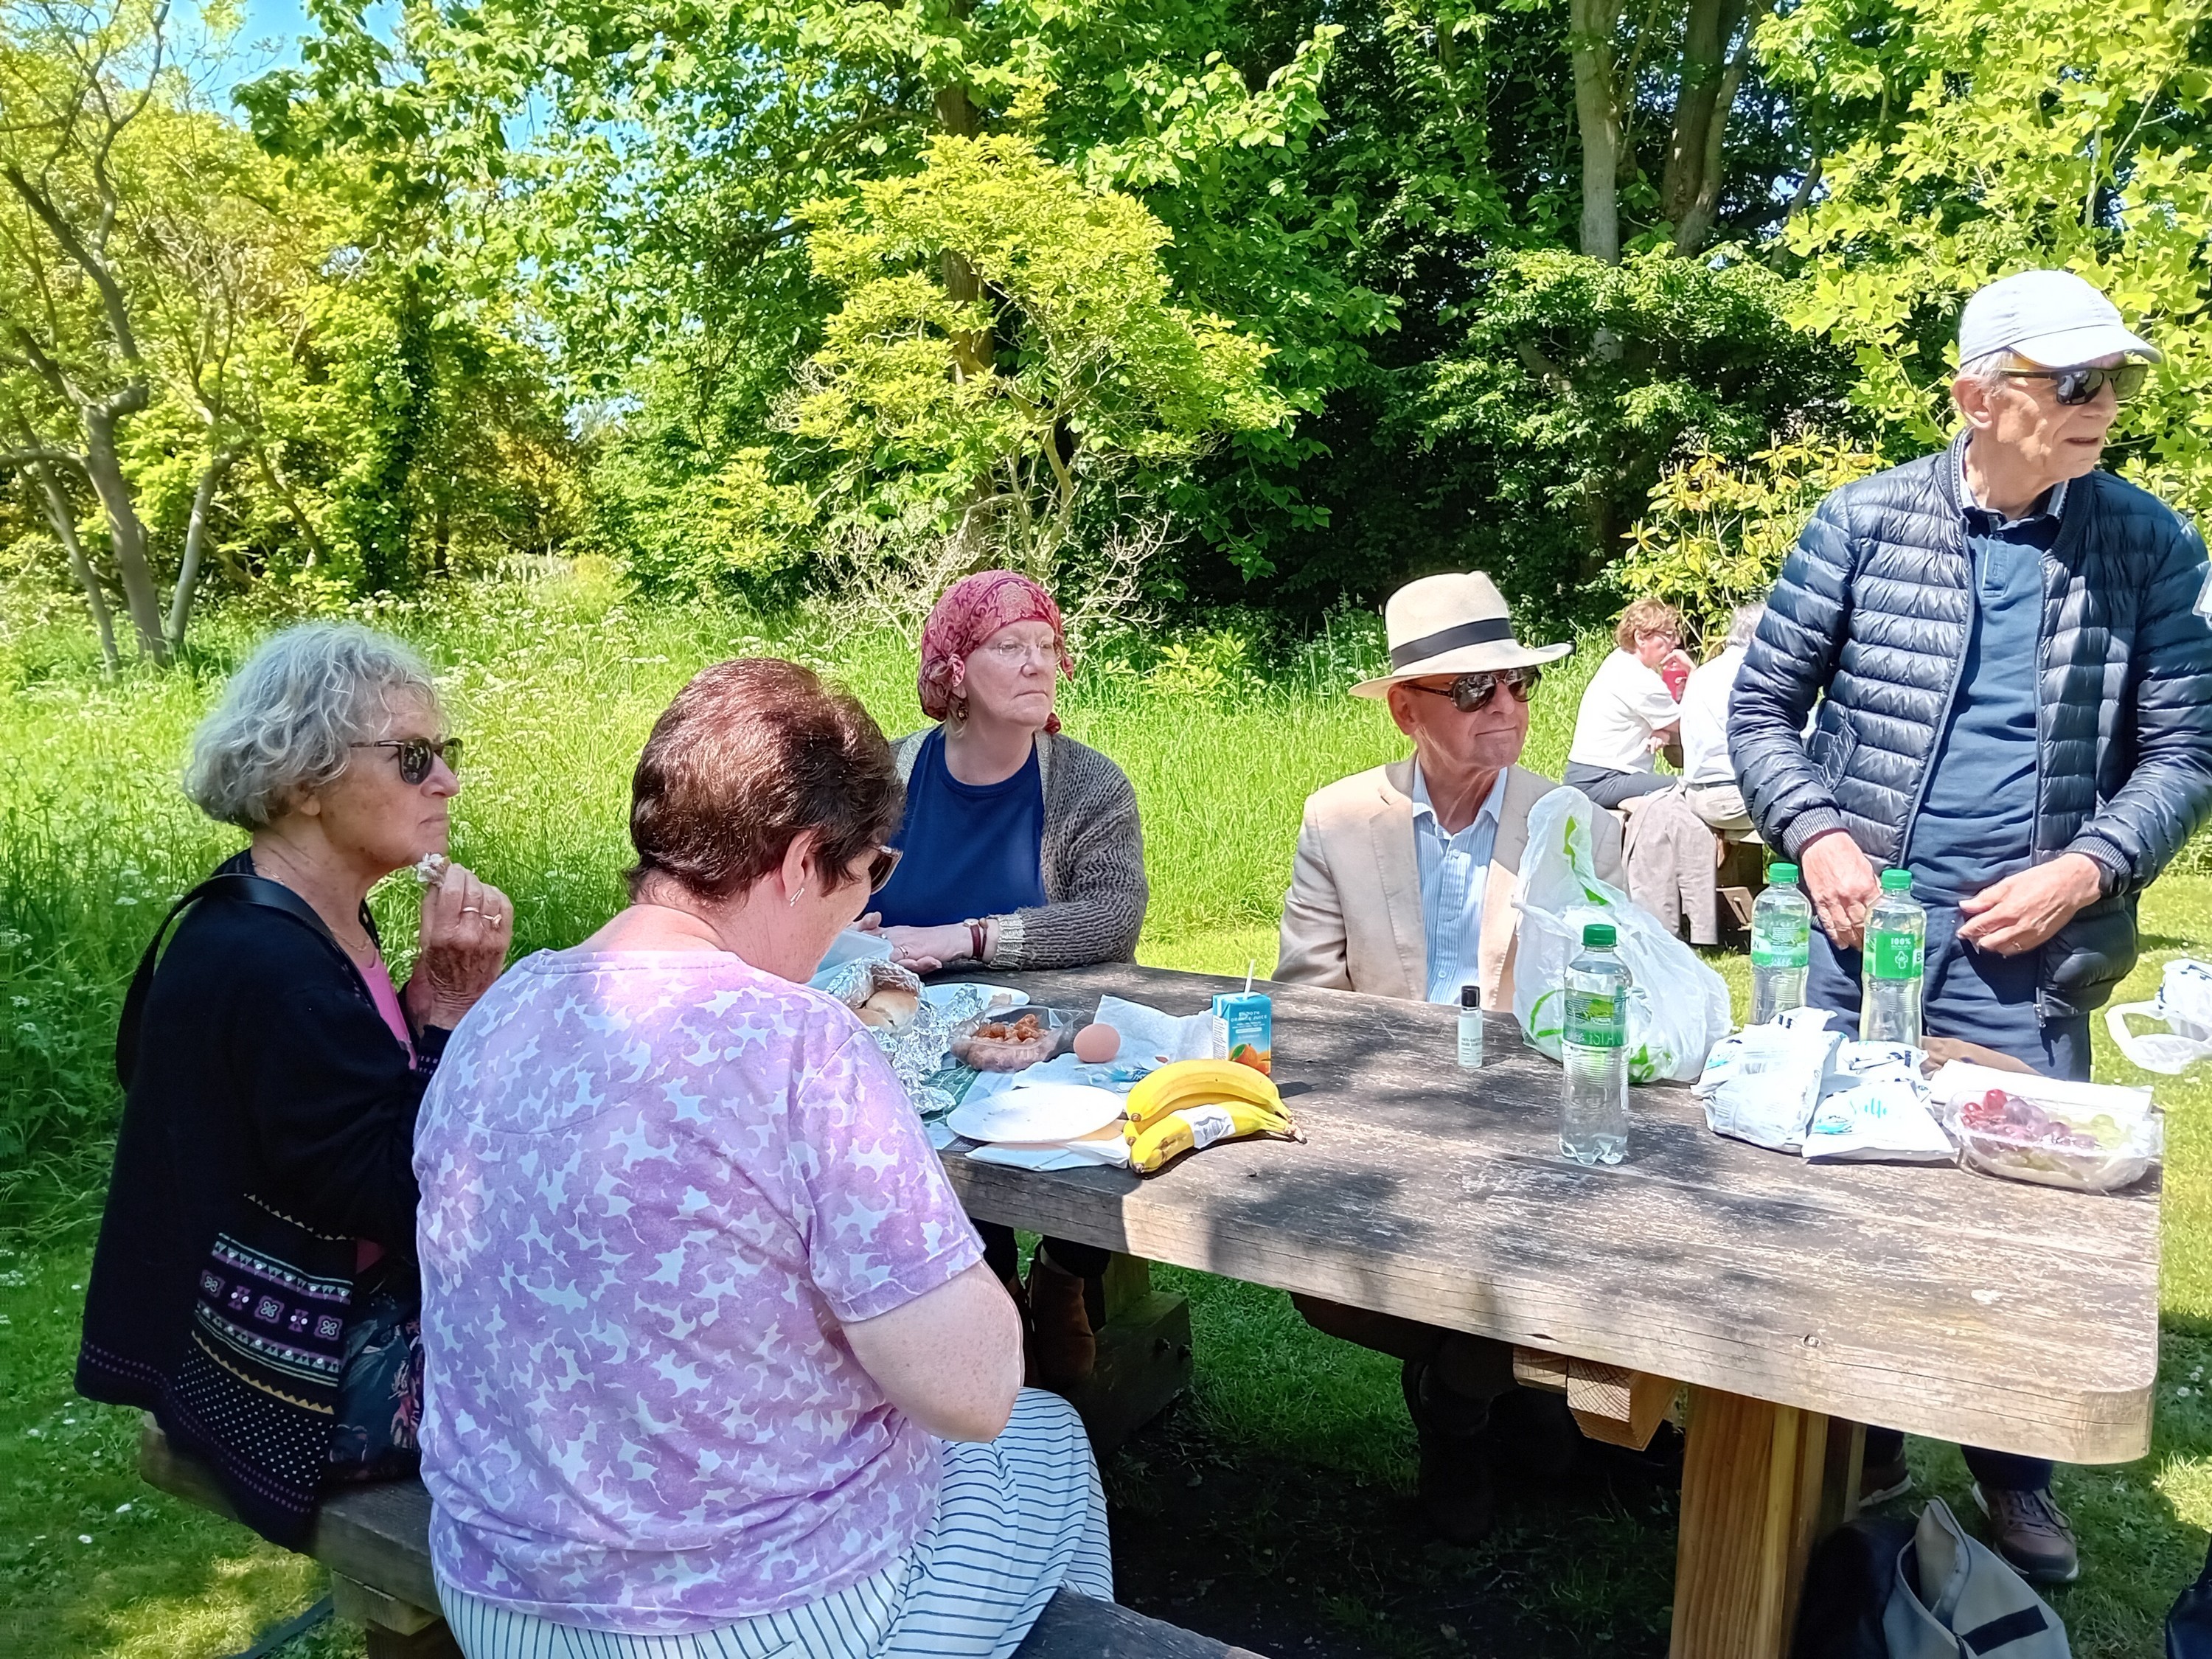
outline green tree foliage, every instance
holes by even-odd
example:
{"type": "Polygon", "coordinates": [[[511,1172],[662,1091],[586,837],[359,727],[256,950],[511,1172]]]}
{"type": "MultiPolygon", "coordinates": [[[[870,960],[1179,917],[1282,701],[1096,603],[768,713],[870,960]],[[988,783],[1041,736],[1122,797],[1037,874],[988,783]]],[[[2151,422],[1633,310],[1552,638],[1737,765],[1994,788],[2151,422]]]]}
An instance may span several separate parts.
{"type": "Polygon", "coordinates": [[[298,168],[270,157],[238,124],[204,106],[197,88],[230,43],[220,33],[176,40],[166,9],[131,0],[14,0],[0,6],[0,471],[43,532],[15,545],[40,545],[75,581],[113,666],[118,616],[143,657],[161,659],[185,642],[197,594],[211,580],[240,592],[266,574],[317,568],[319,580],[368,591],[405,588],[428,570],[558,543],[580,510],[571,446],[547,391],[544,353],[492,285],[468,292],[453,279],[453,262],[428,257],[419,221],[401,258],[375,233],[392,220],[356,157],[298,168]]]}
{"type": "Polygon", "coordinates": [[[2073,268],[2098,285],[2169,354],[2147,395],[2124,410],[2115,434],[2130,470],[2197,512],[2212,508],[2212,468],[2203,410],[2212,384],[2212,358],[2201,337],[2207,232],[2212,232],[2212,148],[2208,148],[2206,29],[2212,9],[2201,1],[1899,0],[1871,50],[1860,0],[1817,0],[1772,25],[1764,40],[1775,74],[1850,89],[1861,106],[1875,98],[1886,114],[1826,161],[1827,195],[1791,228],[1790,250],[1809,263],[1790,306],[1794,321],[1855,351],[1855,401],[1881,421],[1886,449],[1898,456],[1940,442],[1952,427],[1948,393],[1957,313],[1967,295],[1997,275],[2035,265],[2073,268]]]}
{"type": "Polygon", "coordinates": [[[1261,375],[1266,349],[1223,320],[1174,305],[1158,255],[1169,233],[1136,199],[1110,189],[1090,188],[1019,137],[937,137],[915,174],[861,185],[853,204],[827,200],[805,210],[814,272],[840,301],[783,413],[791,432],[833,453],[848,508],[893,515],[924,501],[974,541],[1036,573],[1054,572],[1086,495],[1126,468],[1169,466],[1194,458],[1217,434],[1279,425],[1286,406],[1261,375]],[[972,283],[976,297],[960,299],[948,270],[972,283]]]}

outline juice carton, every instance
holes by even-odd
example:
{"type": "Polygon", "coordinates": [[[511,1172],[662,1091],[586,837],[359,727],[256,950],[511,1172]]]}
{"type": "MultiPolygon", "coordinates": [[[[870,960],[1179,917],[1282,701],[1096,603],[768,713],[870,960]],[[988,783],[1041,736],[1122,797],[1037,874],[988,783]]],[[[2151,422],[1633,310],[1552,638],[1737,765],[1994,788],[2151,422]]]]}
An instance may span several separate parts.
{"type": "Polygon", "coordinates": [[[1272,1001],[1267,994],[1247,992],[1216,995],[1212,1000],[1212,1047],[1215,1057],[1236,1060],[1268,1075],[1272,1070],[1272,1001]]]}

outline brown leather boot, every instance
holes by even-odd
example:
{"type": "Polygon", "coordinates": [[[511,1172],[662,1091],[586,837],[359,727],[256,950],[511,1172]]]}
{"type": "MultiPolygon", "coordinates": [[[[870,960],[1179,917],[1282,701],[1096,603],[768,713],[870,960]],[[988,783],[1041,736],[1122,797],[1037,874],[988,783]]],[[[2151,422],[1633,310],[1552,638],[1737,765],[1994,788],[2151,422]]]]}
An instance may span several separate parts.
{"type": "Polygon", "coordinates": [[[1027,1291],[1031,1319],[1030,1366],[1037,1386],[1065,1395],[1090,1378],[1096,1365],[1097,1344],[1086,1304],[1085,1279],[1058,1267],[1041,1247],[1033,1258],[1027,1291]]]}

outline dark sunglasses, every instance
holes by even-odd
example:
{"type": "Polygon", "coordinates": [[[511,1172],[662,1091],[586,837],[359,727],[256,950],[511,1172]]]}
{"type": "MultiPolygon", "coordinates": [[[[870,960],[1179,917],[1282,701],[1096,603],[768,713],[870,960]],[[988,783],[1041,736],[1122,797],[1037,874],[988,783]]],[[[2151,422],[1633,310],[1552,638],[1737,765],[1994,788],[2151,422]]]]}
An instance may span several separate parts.
{"type": "Polygon", "coordinates": [[[872,859],[867,872],[870,892],[878,892],[887,884],[902,858],[902,849],[887,847],[877,848],[872,859]]]}
{"type": "Polygon", "coordinates": [[[1528,703],[1541,682],[1541,671],[1535,667],[1521,667],[1498,671],[1480,671],[1460,675],[1443,689],[1415,683],[1413,690],[1449,698],[1461,712],[1472,713],[1480,710],[1492,700],[1498,685],[1503,684],[1518,702],[1528,703]]]}
{"type": "Polygon", "coordinates": [[[2125,402],[2141,392],[2149,372],[2149,365],[2141,361],[2129,361],[2114,367],[2087,366],[2055,369],[2003,370],[2008,378],[2048,380],[2052,383],[2056,400],[2060,405],[2076,406],[2088,403],[2108,384],[2114,389],[2116,401],[2125,402]]]}
{"type": "Polygon", "coordinates": [[[457,773],[461,763],[462,739],[454,737],[435,741],[417,738],[355,743],[349,747],[394,750],[401,781],[410,786],[420,785],[428,779],[436,761],[442,758],[450,769],[457,773]]]}

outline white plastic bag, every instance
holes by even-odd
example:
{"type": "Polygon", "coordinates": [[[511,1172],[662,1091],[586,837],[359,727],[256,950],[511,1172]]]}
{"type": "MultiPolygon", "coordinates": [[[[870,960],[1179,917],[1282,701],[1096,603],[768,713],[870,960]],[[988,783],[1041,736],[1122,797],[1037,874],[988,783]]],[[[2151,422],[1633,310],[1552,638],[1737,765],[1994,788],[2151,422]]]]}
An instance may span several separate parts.
{"type": "Polygon", "coordinates": [[[1922,1074],[1923,1051],[1908,1044],[1848,1041],[1838,1043],[1821,1086],[1821,1095],[1803,1141],[1802,1154],[1808,1162],[1887,1161],[1917,1163],[1950,1163],[1955,1156],[1950,1139],[1929,1109],[1930,1091],[1922,1074]]]}
{"type": "Polygon", "coordinates": [[[2106,1009],[2108,1032],[2129,1060],[2143,1069],[2166,1074],[2179,1074],[2196,1060],[2212,1056],[2212,964],[2184,957],[2166,963],[2157,998],[2150,1002],[2112,1006],[2106,1009]],[[2160,1020],[2168,1028],[2166,1032],[2134,1033],[2125,1023],[2130,1013],[2160,1020]]]}
{"type": "Polygon", "coordinates": [[[1598,808],[1577,789],[1561,787],[1543,797],[1531,811],[1516,905],[1520,913],[1514,971],[1514,1012],[1529,1044],[1554,1060],[1560,1058],[1565,969],[1581,949],[1582,929],[1587,922],[1611,922],[1616,929],[1619,954],[1630,972],[1626,1040],[1632,1082],[1695,1081],[1712,1046],[1734,1027],[1729,994],[1722,977],[1620,889],[1599,879],[1595,872],[1591,824],[1598,808]]]}
{"type": "Polygon", "coordinates": [[[1795,1153],[1801,1148],[1840,1034],[1826,1029],[1826,1012],[1800,1007],[1766,1024],[1752,1026],[1720,1040],[1712,1048],[1692,1091],[1703,1103],[1708,1126],[1713,1132],[1778,1152],[1795,1153]]]}

